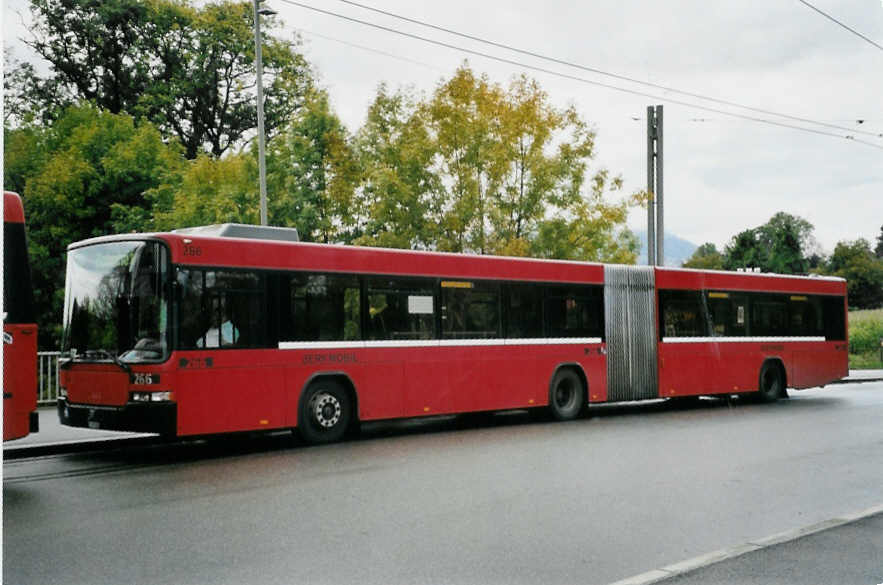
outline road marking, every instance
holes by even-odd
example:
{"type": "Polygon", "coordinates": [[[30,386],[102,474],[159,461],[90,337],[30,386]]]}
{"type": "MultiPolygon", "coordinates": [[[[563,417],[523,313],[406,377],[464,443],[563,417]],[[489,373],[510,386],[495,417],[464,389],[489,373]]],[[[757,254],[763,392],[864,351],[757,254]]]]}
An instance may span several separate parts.
{"type": "Polygon", "coordinates": [[[650,585],[711,565],[769,547],[798,539],[816,533],[855,522],[862,519],[883,513],[883,503],[856,513],[843,515],[814,524],[752,540],[742,544],[718,550],[676,563],[617,581],[608,585],[650,585]]]}

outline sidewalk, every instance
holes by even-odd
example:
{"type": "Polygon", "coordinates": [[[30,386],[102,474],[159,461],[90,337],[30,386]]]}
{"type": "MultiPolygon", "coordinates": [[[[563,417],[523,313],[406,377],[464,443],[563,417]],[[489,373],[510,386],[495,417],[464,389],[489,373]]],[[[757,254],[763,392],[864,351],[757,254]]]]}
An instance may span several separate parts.
{"type": "MultiPolygon", "coordinates": [[[[40,446],[61,445],[73,443],[120,440],[157,436],[148,434],[96,430],[63,426],[59,422],[56,408],[52,406],[39,407],[40,431],[24,438],[4,443],[4,451],[15,450],[21,448],[40,446]]],[[[836,383],[883,381],[883,370],[852,370],[847,378],[836,383]]]]}
{"type": "Polygon", "coordinates": [[[668,585],[774,585],[813,584],[872,585],[883,583],[883,513],[877,513],[783,542],[769,544],[740,555],[735,551],[733,557],[660,579],[633,580],[635,584],[648,585],[653,582],[668,585]]]}
{"type": "Polygon", "coordinates": [[[847,383],[861,381],[861,382],[878,381],[883,381],[883,370],[879,369],[875,369],[871,370],[850,370],[848,377],[837,383],[847,383]]]}
{"type": "Polygon", "coordinates": [[[56,406],[42,406],[38,408],[39,424],[39,433],[30,434],[26,437],[4,443],[3,450],[7,453],[22,449],[28,449],[36,447],[61,446],[70,444],[125,440],[158,436],[149,434],[97,430],[64,426],[60,424],[56,406]]]}

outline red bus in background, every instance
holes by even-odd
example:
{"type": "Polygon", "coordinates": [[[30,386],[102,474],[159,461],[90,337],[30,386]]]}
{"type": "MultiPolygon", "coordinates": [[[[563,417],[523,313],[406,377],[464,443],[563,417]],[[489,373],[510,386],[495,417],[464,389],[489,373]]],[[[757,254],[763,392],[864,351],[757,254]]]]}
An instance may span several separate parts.
{"type": "Polygon", "coordinates": [[[26,235],[23,206],[20,198],[16,193],[5,192],[3,204],[4,214],[3,275],[3,441],[20,438],[38,430],[37,401],[37,329],[30,270],[27,252],[26,235]]]}
{"type": "Polygon", "coordinates": [[[801,388],[823,385],[847,375],[846,284],[842,279],[731,273],[380,249],[295,242],[290,230],[227,225],[157,234],[108,236],[69,246],[64,316],[64,352],[58,413],[64,425],[186,436],[295,427],[308,442],[334,442],[358,421],[456,413],[545,407],[558,420],[575,419],[589,403],[714,394],[749,394],[767,402],[784,395],[786,386],[801,388]]]}

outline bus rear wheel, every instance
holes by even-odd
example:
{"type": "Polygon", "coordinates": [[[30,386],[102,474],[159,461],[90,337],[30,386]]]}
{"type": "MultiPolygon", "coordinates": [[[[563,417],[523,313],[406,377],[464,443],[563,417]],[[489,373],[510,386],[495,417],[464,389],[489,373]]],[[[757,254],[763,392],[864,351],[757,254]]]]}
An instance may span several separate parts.
{"type": "Polygon", "coordinates": [[[314,444],[328,443],[340,440],[346,432],[352,419],[352,406],[349,394],[345,388],[337,381],[328,379],[314,382],[308,387],[301,400],[298,419],[298,428],[301,435],[307,442],[314,444]]]}
{"type": "Polygon", "coordinates": [[[764,364],[759,375],[759,388],[756,397],[761,402],[773,402],[780,398],[786,397],[784,372],[779,364],[771,361],[764,364]]]}
{"type": "Polygon", "coordinates": [[[549,411],[553,418],[560,421],[572,420],[579,415],[584,405],[586,391],[578,375],[572,369],[562,369],[556,373],[550,386],[549,411]]]}

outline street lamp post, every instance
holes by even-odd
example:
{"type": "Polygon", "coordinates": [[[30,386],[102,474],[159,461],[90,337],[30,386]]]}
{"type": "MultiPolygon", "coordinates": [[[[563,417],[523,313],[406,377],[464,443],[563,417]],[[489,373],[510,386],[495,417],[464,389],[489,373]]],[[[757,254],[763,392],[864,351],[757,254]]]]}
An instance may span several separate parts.
{"type": "Polygon", "coordinates": [[[266,178],[265,151],[264,104],[262,76],[262,46],[260,24],[260,16],[276,14],[271,9],[265,8],[261,9],[259,4],[265,0],[253,0],[255,41],[255,51],[257,86],[257,107],[259,162],[260,206],[260,222],[262,226],[267,226],[267,201],[266,178]]]}

